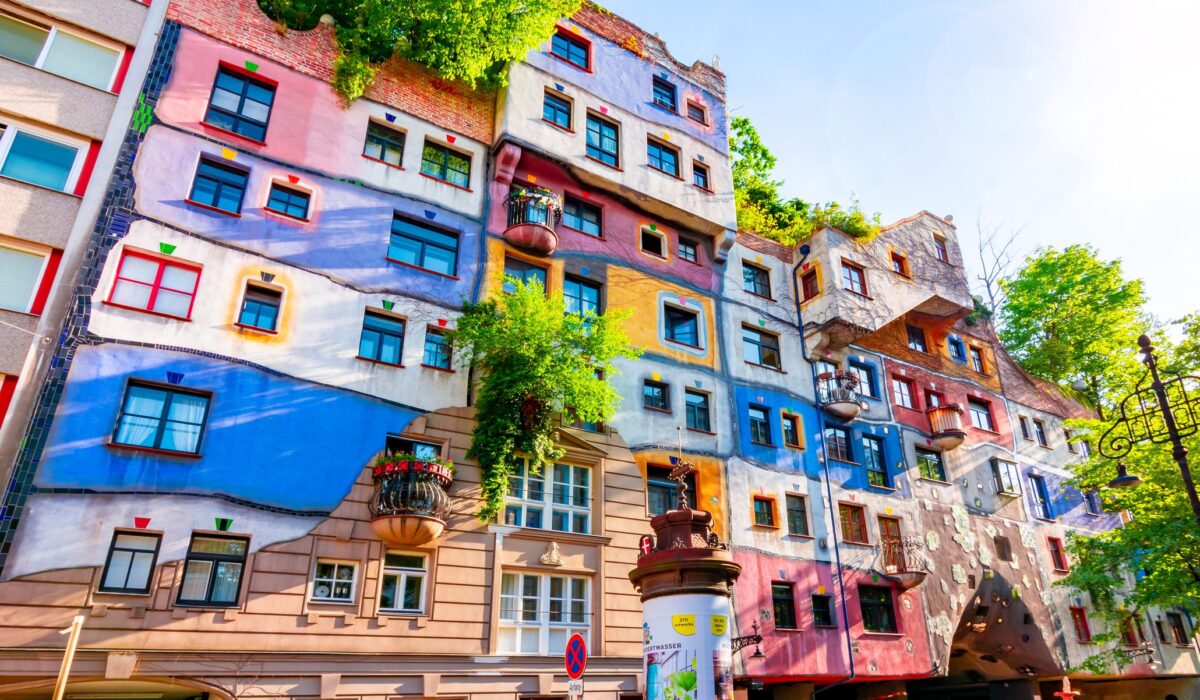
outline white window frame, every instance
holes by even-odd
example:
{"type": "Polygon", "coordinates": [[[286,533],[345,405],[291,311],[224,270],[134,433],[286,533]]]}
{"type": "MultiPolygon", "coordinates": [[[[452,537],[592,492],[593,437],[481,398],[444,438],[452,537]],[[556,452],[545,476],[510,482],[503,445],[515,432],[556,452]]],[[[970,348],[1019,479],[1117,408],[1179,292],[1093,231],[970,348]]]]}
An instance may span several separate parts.
{"type": "Polygon", "coordinates": [[[360,563],[355,561],[327,558],[319,558],[314,562],[311,579],[312,583],[309,599],[310,603],[325,604],[354,604],[357,599],[357,591],[360,563]],[[316,592],[319,580],[329,580],[331,584],[331,596],[335,588],[337,580],[337,570],[338,566],[349,566],[354,573],[350,581],[350,598],[318,597],[316,592]],[[322,564],[330,564],[335,566],[333,579],[317,579],[317,569],[322,564]]]}
{"type": "Polygon", "coordinates": [[[591,534],[593,527],[592,507],[595,485],[595,471],[591,466],[565,461],[549,465],[536,477],[530,476],[528,459],[522,458],[523,466],[519,476],[510,477],[506,498],[504,523],[534,529],[577,534],[591,534]],[[587,495],[587,506],[578,506],[573,503],[576,469],[583,469],[588,474],[587,495]],[[567,503],[557,503],[554,497],[555,478],[560,465],[568,467],[567,503]],[[553,528],[553,519],[556,512],[565,514],[568,530],[553,528]],[[576,532],[573,526],[576,514],[586,517],[586,528],[584,532],[576,532]],[[530,482],[541,482],[541,499],[530,498],[530,482]],[[540,526],[526,525],[530,512],[540,512],[540,526]],[[508,523],[510,509],[517,514],[516,522],[508,523]],[[516,485],[515,496],[512,488],[516,485]]]}
{"type": "Polygon", "coordinates": [[[47,23],[40,23],[14,13],[5,7],[0,7],[0,13],[20,23],[48,32],[39,54],[32,67],[73,82],[106,92],[112,93],[112,88],[117,75],[120,70],[123,56],[127,46],[102,39],[93,35],[62,29],[56,25],[47,23]],[[113,68],[104,87],[97,87],[44,69],[43,65],[59,32],[76,38],[114,51],[116,55],[113,68]]]}
{"type": "MultiPolygon", "coordinates": [[[[50,190],[72,194],[78,181],[90,145],[89,141],[71,138],[47,130],[20,120],[16,120],[6,116],[0,119],[0,127],[4,128],[0,136],[0,169],[6,161],[17,133],[21,132],[77,149],[76,155],[62,190],[50,190]]],[[[7,176],[0,176],[2,178],[47,189],[42,186],[7,176]]]]}
{"type": "Polygon", "coordinates": [[[380,603],[379,612],[388,615],[405,615],[409,616],[426,614],[426,598],[430,574],[429,566],[430,558],[428,554],[420,552],[392,550],[386,552],[381,564],[380,583],[380,593],[378,599],[382,602],[382,594],[385,583],[385,579],[389,576],[397,576],[396,593],[396,602],[402,601],[406,583],[409,578],[410,574],[416,574],[419,570],[412,567],[403,567],[387,566],[386,561],[387,554],[420,557],[423,562],[420,569],[421,583],[419,594],[419,607],[415,609],[407,609],[398,607],[386,608],[380,603]]]}
{"type": "Polygon", "coordinates": [[[532,573],[521,571],[504,571],[502,575],[497,640],[502,639],[502,632],[507,629],[514,631],[514,649],[504,649],[497,641],[497,651],[504,654],[523,655],[548,655],[562,652],[550,649],[550,634],[552,630],[562,630],[565,642],[574,633],[580,633],[586,641],[590,638],[591,620],[594,616],[592,606],[592,581],[589,577],[532,573]],[[564,590],[562,616],[570,618],[570,587],[572,582],[578,580],[584,582],[583,609],[583,622],[564,621],[554,622],[550,621],[551,579],[563,579],[564,590]],[[538,593],[535,620],[530,621],[523,620],[523,577],[532,577],[538,580],[538,593]],[[520,650],[520,637],[528,631],[536,631],[538,638],[538,650],[533,652],[520,650]],[[517,576],[516,597],[503,594],[503,577],[517,576]],[[515,619],[505,617],[505,599],[514,600],[509,609],[516,611],[515,619]]]}
{"type": "MultiPolygon", "coordinates": [[[[21,252],[40,256],[43,260],[37,276],[37,280],[23,308],[10,310],[15,312],[29,314],[41,288],[45,282],[45,278],[53,252],[52,249],[30,244],[21,240],[0,236],[0,246],[21,252]]],[[[4,159],[0,157],[0,163],[4,159]]]]}

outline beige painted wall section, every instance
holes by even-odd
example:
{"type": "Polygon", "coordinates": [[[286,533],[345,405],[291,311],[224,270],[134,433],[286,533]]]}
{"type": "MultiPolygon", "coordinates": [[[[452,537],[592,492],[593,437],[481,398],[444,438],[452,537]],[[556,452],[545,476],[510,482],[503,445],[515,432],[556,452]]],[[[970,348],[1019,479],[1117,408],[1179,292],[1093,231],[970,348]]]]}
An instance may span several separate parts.
{"type": "Polygon", "coordinates": [[[34,339],[34,334],[37,323],[37,317],[22,313],[5,310],[0,310],[0,374],[7,374],[14,375],[19,374],[23,366],[28,349],[34,339]]]}
{"type": "Polygon", "coordinates": [[[29,241],[60,248],[64,247],[79,209],[80,199],[72,195],[5,178],[0,178],[0,233],[14,236],[29,241]]]}
{"type": "Polygon", "coordinates": [[[40,124],[56,126],[64,130],[93,139],[101,139],[106,130],[117,100],[116,94],[100,90],[15,61],[0,58],[0,83],[4,88],[0,93],[0,110],[40,124]]]}
{"type": "Polygon", "coordinates": [[[148,11],[147,5],[133,0],[88,0],[84,2],[76,2],[65,0],[21,0],[18,4],[71,24],[84,28],[131,46],[136,43],[148,11]]]}

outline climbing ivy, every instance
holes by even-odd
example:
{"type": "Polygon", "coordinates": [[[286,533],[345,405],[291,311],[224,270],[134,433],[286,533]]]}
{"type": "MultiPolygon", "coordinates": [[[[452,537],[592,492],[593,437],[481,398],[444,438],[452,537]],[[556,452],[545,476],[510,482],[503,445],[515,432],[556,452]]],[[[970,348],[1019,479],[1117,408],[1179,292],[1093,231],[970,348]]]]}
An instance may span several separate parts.
{"type": "Polygon", "coordinates": [[[472,87],[504,85],[506,66],[551,37],[559,19],[573,14],[580,8],[582,0],[258,0],[261,10],[278,23],[281,29],[309,30],[315,28],[324,14],[332,17],[339,54],[334,66],[333,86],[347,105],[362,95],[372,84],[379,65],[395,56],[429,67],[445,80],[461,80],[472,87]]]}
{"type": "Polygon", "coordinates": [[[477,420],[467,456],[478,461],[482,472],[482,504],[477,514],[482,522],[495,518],[503,506],[509,480],[524,455],[533,474],[560,458],[563,451],[556,446],[554,412],[566,410],[584,422],[602,422],[610,420],[621,399],[607,379],[614,373],[613,359],[640,357],[641,351],[630,346],[621,325],[630,313],[609,311],[602,315],[567,313],[561,292],[547,296],[541,284],[535,281],[527,285],[511,277],[505,283],[513,291],[484,302],[467,304],[450,338],[460,362],[474,367],[479,381],[475,403],[477,420]]]}

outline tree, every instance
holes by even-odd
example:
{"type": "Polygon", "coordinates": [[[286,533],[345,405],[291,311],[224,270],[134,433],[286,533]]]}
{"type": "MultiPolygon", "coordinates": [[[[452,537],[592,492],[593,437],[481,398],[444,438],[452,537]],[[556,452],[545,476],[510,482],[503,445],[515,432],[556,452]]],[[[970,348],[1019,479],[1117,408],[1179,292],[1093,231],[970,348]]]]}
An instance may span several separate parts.
{"type": "Polygon", "coordinates": [[[379,64],[395,56],[429,67],[446,80],[461,80],[473,87],[503,85],[507,65],[521,58],[551,36],[559,19],[576,13],[583,0],[259,0],[260,8],[283,26],[305,31],[316,26],[323,14],[333,17],[339,53],[334,69],[334,86],[347,105],[362,95],[372,82],[379,64]]]}
{"type": "Polygon", "coordinates": [[[879,233],[879,213],[870,217],[862,212],[856,199],[845,207],[836,202],[814,205],[798,198],[784,199],[780,192],[783,182],[772,179],[771,174],[778,160],[764,144],[748,117],[734,117],[730,124],[730,152],[738,226],[786,245],[793,245],[808,238],[821,228],[832,227],[858,238],[869,240],[879,233]]]}
{"type": "Polygon", "coordinates": [[[986,307],[986,317],[992,319],[1004,305],[1005,295],[1002,283],[1012,275],[1016,255],[1014,249],[1017,240],[1022,232],[1023,227],[1004,231],[1001,226],[995,226],[985,230],[982,221],[977,221],[978,244],[977,249],[981,272],[975,277],[982,287],[981,299],[977,305],[976,312],[980,312],[979,305],[986,307]]]}
{"type": "Polygon", "coordinates": [[[541,284],[535,281],[527,285],[511,277],[505,279],[513,291],[488,301],[467,305],[451,338],[460,362],[473,366],[479,378],[475,427],[467,456],[477,460],[483,473],[481,486],[483,502],[477,514],[482,521],[492,520],[502,510],[509,482],[523,454],[533,474],[561,457],[562,451],[555,445],[553,412],[565,410],[584,422],[602,422],[610,420],[621,399],[607,379],[616,371],[612,363],[617,357],[637,358],[642,352],[630,346],[621,325],[630,313],[609,310],[604,315],[567,313],[561,292],[547,296],[541,284]]]}
{"type": "Polygon", "coordinates": [[[1098,409],[1110,388],[1124,385],[1135,365],[1136,338],[1148,328],[1149,320],[1142,310],[1145,299],[1141,280],[1125,280],[1119,260],[1108,262],[1099,259],[1095,250],[1087,246],[1073,245],[1063,249],[1041,248],[1026,259],[1024,268],[1011,278],[1001,281],[1000,286],[1007,298],[1001,313],[1000,338],[1012,356],[1030,373],[1068,388],[1078,380],[1087,385],[1086,396],[1098,409]]]}

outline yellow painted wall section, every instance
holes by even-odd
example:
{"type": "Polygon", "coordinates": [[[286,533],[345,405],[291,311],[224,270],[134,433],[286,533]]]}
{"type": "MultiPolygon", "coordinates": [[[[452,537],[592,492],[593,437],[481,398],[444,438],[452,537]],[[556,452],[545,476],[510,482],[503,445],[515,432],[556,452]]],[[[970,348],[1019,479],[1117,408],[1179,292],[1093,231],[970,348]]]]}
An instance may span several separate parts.
{"type": "Polygon", "coordinates": [[[547,288],[550,293],[561,293],[564,279],[563,263],[561,259],[544,257],[524,252],[510,246],[499,239],[489,238],[487,242],[487,252],[486,273],[483,298],[490,298],[501,291],[506,257],[514,258],[547,269],[547,288]]]}
{"type": "Polygon", "coordinates": [[[631,309],[634,313],[625,322],[625,329],[632,344],[655,354],[666,356],[682,363],[716,368],[718,362],[717,333],[714,326],[715,313],[713,300],[709,297],[653,277],[637,270],[609,265],[607,273],[607,299],[609,309],[631,309]],[[659,338],[659,326],[661,315],[660,294],[664,290],[674,295],[699,304],[704,309],[702,331],[705,336],[703,352],[694,353],[659,338]]]}
{"type": "MultiPolygon", "coordinates": [[[[713,517],[713,528],[722,539],[728,539],[728,519],[724,500],[725,488],[725,462],[715,457],[683,454],[683,458],[698,470],[696,477],[696,500],[697,508],[711,513],[713,517]]],[[[671,467],[670,458],[679,454],[673,451],[641,451],[633,454],[644,481],[647,475],[647,465],[671,467]]]]}

